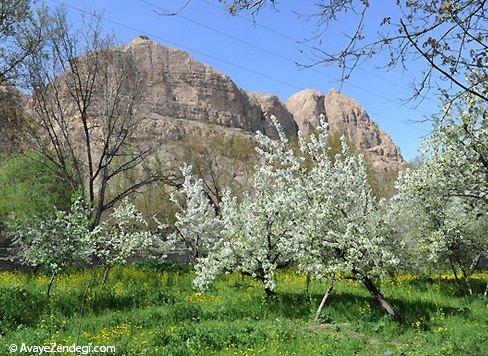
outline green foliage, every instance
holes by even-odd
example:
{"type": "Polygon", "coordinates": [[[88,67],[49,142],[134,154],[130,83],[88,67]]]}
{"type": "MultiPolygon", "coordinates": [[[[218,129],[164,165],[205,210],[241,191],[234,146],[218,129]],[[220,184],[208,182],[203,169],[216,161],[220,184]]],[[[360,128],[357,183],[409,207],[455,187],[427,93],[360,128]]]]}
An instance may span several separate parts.
{"type": "Polygon", "coordinates": [[[216,203],[220,201],[222,197],[222,192],[225,187],[231,187],[238,195],[249,188],[249,181],[258,157],[255,150],[255,144],[251,136],[237,135],[232,135],[217,132],[206,135],[190,135],[183,140],[178,142],[181,153],[179,158],[180,162],[184,162],[192,166],[194,174],[204,180],[206,188],[212,200],[216,203]]]}
{"type": "Polygon", "coordinates": [[[52,212],[57,208],[63,210],[69,208],[70,204],[71,190],[65,183],[54,174],[53,166],[34,153],[21,154],[13,155],[0,166],[0,216],[4,218],[9,214],[13,213],[20,218],[52,212]]]}
{"type": "Polygon", "coordinates": [[[146,218],[150,228],[157,228],[157,223],[151,218],[155,215],[158,221],[169,226],[173,226],[176,220],[175,215],[177,208],[171,201],[169,191],[173,191],[175,189],[169,187],[162,183],[157,183],[148,186],[139,194],[134,197],[134,201],[137,208],[146,218]]]}
{"type": "Polygon", "coordinates": [[[390,198],[396,193],[395,184],[399,173],[400,172],[396,170],[392,170],[385,172],[376,172],[366,158],[367,166],[368,183],[371,187],[374,195],[378,198],[390,198]]]}
{"type": "MultiPolygon", "coordinates": [[[[427,276],[401,275],[383,280],[382,289],[387,297],[392,299],[407,318],[406,325],[402,326],[385,317],[362,286],[349,280],[339,280],[332,298],[324,310],[321,324],[312,324],[311,319],[326,287],[319,282],[312,282],[309,295],[306,291],[306,277],[291,270],[279,272],[276,295],[271,299],[266,299],[261,285],[250,278],[234,274],[222,278],[206,293],[196,293],[191,287],[193,273],[163,264],[158,266],[117,267],[103,289],[99,283],[103,270],[89,270],[61,274],[50,300],[43,293],[50,276],[7,272],[0,273],[0,350],[6,350],[11,343],[42,344],[53,342],[67,346],[76,341],[80,345],[115,345],[119,354],[133,355],[148,354],[168,355],[207,354],[354,354],[369,355],[386,354],[399,355],[404,354],[433,355],[486,354],[488,342],[488,318],[483,297],[461,297],[456,294],[452,275],[444,274],[427,276]],[[91,285],[86,296],[84,316],[79,315],[85,287],[91,285]]],[[[488,279],[488,272],[473,275],[472,280],[474,287],[482,291],[488,279]]]]}

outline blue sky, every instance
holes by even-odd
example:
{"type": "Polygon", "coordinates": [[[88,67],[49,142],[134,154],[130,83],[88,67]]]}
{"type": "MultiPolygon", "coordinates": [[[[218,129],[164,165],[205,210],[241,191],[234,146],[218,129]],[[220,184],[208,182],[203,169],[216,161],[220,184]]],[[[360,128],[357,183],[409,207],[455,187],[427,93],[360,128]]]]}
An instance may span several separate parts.
{"type": "MultiPolygon", "coordinates": [[[[313,88],[326,92],[331,88],[340,88],[341,84],[336,78],[340,78],[340,70],[336,67],[318,66],[308,70],[298,66],[292,62],[310,63],[310,47],[296,43],[293,39],[301,40],[310,36],[314,28],[313,22],[297,18],[293,11],[297,9],[301,13],[310,13],[312,9],[305,4],[314,3],[297,0],[283,0],[279,2],[278,12],[272,9],[264,9],[255,18],[255,25],[249,15],[229,16],[218,0],[194,0],[177,16],[160,16],[154,12],[174,11],[180,8],[187,0],[48,0],[48,4],[54,6],[59,3],[86,10],[103,11],[105,31],[114,33],[120,43],[129,43],[136,35],[143,34],[165,45],[181,48],[200,61],[210,65],[228,75],[244,90],[273,93],[285,100],[300,89],[313,88]]],[[[418,154],[418,147],[423,137],[429,132],[430,124],[415,122],[438,111],[438,105],[435,99],[426,99],[417,107],[404,101],[410,95],[409,86],[413,78],[419,75],[420,63],[412,62],[409,71],[377,69],[383,63],[381,58],[364,63],[342,87],[342,92],[358,100],[366,109],[374,121],[389,134],[400,147],[406,160],[410,160],[418,154]]],[[[351,21],[347,19],[336,24],[322,39],[329,46],[340,48],[342,35],[351,31],[351,21]]],[[[372,8],[370,21],[377,24],[385,13],[394,9],[381,7],[387,2],[381,2],[378,8],[372,8]]],[[[80,24],[80,13],[75,9],[67,7],[69,14],[76,26],[80,24]]]]}

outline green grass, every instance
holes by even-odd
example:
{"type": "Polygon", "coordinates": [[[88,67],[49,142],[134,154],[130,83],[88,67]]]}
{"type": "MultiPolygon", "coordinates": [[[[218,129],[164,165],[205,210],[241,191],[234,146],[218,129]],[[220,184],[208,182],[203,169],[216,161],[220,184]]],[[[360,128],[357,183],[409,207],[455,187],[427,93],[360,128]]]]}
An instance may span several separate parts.
{"type": "MultiPolygon", "coordinates": [[[[117,354],[134,355],[236,354],[365,355],[488,355],[488,310],[483,296],[464,297],[457,294],[450,276],[440,275],[425,279],[405,275],[381,282],[381,290],[406,317],[406,325],[399,325],[391,321],[379,310],[363,287],[351,281],[340,281],[330,302],[323,310],[321,322],[317,325],[312,319],[326,286],[314,281],[307,295],[305,277],[290,271],[279,273],[276,296],[266,301],[261,284],[238,274],[226,276],[205,293],[198,293],[191,287],[192,271],[175,268],[132,266],[113,270],[104,289],[100,285],[102,270],[94,272],[89,270],[63,274],[56,282],[50,300],[45,294],[49,276],[6,272],[0,273],[0,354],[6,354],[10,344],[40,345],[55,342],[61,345],[116,345],[117,354]],[[87,289],[85,306],[82,313],[81,302],[87,289]]],[[[480,273],[474,276],[473,283],[478,290],[482,290],[488,278],[488,273],[480,273]]]]}

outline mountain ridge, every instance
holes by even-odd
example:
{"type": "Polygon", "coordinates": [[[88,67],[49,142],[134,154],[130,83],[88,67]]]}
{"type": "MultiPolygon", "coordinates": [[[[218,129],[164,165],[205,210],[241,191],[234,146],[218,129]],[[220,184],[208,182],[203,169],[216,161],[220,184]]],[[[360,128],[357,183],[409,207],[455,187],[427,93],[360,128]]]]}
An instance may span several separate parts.
{"type": "Polygon", "coordinates": [[[227,75],[206,64],[199,62],[182,50],[165,46],[140,35],[127,45],[120,47],[125,53],[130,54],[139,70],[143,71],[147,79],[148,94],[144,101],[151,106],[153,121],[153,134],[166,135],[172,139],[181,138],[195,131],[195,126],[202,128],[201,122],[228,128],[239,129],[246,133],[253,133],[259,130],[272,137],[276,137],[276,131],[270,117],[275,115],[287,136],[292,137],[296,135],[299,129],[308,136],[317,125],[320,114],[324,114],[332,131],[345,136],[352,145],[369,157],[374,169],[379,171],[397,170],[405,164],[399,148],[387,133],[382,130],[369,116],[364,108],[355,100],[333,89],[326,94],[314,89],[305,89],[290,96],[284,103],[275,94],[250,92],[242,89],[227,75]]]}

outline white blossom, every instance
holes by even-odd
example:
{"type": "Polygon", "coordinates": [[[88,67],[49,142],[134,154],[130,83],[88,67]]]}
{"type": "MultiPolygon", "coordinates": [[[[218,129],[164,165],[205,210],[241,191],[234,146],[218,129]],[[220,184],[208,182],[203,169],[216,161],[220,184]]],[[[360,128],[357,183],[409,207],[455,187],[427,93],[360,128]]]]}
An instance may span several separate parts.
{"type": "Polygon", "coordinates": [[[405,171],[400,176],[397,183],[398,194],[392,199],[392,206],[397,217],[396,221],[398,225],[404,224],[403,233],[403,242],[405,249],[404,262],[407,267],[422,269],[436,267],[444,267],[461,268],[464,277],[469,277],[481,257],[488,255],[488,236],[486,232],[488,228],[488,128],[486,120],[487,105],[471,94],[465,94],[464,99],[455,111],[451,108],[436,125],[432,134],[425,141],[422,148],[424,161],[418,168],[405,171]]]}
{"type": "Polygon", "coordinates": [[[239,271],[263,281],[266,288],[272,290],[275,286],[275,270],[296,262],[300,269],[319,278],[328,273],[340,271],[369,276],[378,275],[397,263],[389,227],[385,226],[380,209],[367,183],[366,169],[363,158],[351,154],[343,138],[342,153],[332,159],[328,148],[326,119],[322,116],[316,134],[305,140],[300,134],[298,153],[291,148],[277,121],[273,118],[279,134],[279,140],[274,140],[258,132],[256,138],[259,145],[257,151],[261,158],[253,179],[253,190],[240,201],[227,190],[222,203],[222,228],[219,241],[206,257],[199,260],[196,266],[197,276],[194,284],[200,288],[205,288],[219,275],[228,271],[239,271]]]}
{"type": "Polygon", "coordinates": [[[116,207],[108,219],[97,226],[91,235],[91,242],[94,247],[94,254],[108,267],[118,264],[126,264],[132,258],[137,256],[154,257],[163,253],[166,249],[164,242],[159,237],[148,230],[147,222],[133,204],[128,199],[124,199],[119,206],[116,207]]]}
{"type": "Polygon", "coordinates": [[[180,202],[173,194],[170,199],[180,209],[176,214],[175,232],[171,234],[168,238],[169,243],[175,246],[182,244],[190,251],[192,261],[206,255],[209,249],[214,245],[218,238],[221,227],[221,222],[215,208],[212,204],[204,189],[203,180],[193,176],[191,171],[192,167],[188,165],[183,165],[181,169],[184,179],[181,191],[185,198],[185,203],[183,206],[180,202]]]}
{"type": "Polygon", "coordinates": [[[55,274],[68,267],[78,264],[88,262],[91,256],[92,249],[89,243],[90,237],[90,222],[88,218],[90,210],[81,199],[77,199],[73,204],[69,212],[56,211],[55,214],[42,217],[36,217],[23,221],[15,219],[11,220],[8,228],[17,245],[17,259],[22,263],[28,266],[44,268],[55,274]]]}

